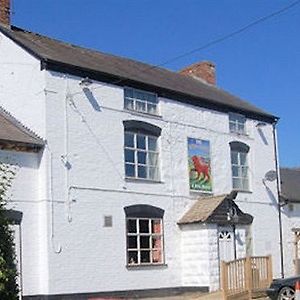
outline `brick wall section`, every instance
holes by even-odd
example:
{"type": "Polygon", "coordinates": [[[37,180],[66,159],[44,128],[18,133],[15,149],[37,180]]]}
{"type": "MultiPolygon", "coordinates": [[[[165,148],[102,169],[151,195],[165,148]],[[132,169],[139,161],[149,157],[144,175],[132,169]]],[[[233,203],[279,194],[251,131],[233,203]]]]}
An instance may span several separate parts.
{"type": "Polygon", "coordinates": [[[185,68],[179,71],[180,74],[194,77],[209,84],[215,85],[216,83],[215,68],[215,64],[211,62],[207,61],[203,61],[192,65],[185,68]]]}
{"type": "Polygon", "coordinates": [[[0,0],[0,23],[4,24],[5,25],[10,25],[10,0],[0,0]]]}

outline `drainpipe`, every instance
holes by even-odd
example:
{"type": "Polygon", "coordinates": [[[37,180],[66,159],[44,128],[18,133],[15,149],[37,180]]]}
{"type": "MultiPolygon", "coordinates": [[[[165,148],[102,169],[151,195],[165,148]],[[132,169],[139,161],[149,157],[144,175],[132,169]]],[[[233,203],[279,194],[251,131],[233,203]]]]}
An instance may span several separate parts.
{"type": "Polygon", "coordinates": [[[278,201],[277,205],[278,211],[279,233],[279,237],[280,255],[281,278],[284,278],[284,262],[283,243],[283,239],[282,220],[282,216],[281,207],[282,207],[280,199],[280,177],[278,161],[277,137],[276,132],[276,127],[278,119],[272,124],[273,130],[274,151],[275,157],[276,178],[277,188],[277,193],[278,201]]]}

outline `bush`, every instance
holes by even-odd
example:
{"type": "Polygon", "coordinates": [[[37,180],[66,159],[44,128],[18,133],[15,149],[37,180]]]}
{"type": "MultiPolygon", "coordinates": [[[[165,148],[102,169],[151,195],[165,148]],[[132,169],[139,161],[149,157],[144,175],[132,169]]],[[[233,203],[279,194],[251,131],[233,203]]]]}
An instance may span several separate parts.
{"type": "Polygon", "coordinates": [[[5,205],[6,204],[5,200],[6,192],[10,186],[11,181],[13,176],[13,172],[9,170],[9,165],[5,165],[1,164],[0,167],[0,300],[18,300],[18,292],[17,277],[18,275],[16,265],[16,261],[14,240],[13,233],[9,225],[9,220],[7,219],[5,205]]]}

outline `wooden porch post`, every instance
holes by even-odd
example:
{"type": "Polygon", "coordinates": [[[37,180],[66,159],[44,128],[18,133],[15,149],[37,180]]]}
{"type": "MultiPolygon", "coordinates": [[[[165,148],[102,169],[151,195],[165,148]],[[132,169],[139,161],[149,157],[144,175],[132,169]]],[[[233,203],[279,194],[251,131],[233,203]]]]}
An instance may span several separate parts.
{"type": "Polygon", "coordinates": [[[251,257],[246,256],[245,267],[245,271],[246,287],[248,291],[248,299],[252,300],[252,274],[251,257]]]}
{"type": "Polygon", "coordinates": [[[268,256],[267,265],[267,274],[268,282],[270,285],[273,279],[273,275],[272,262],[272,256],[270,255],[268,256]]]}
{"type": "Polygon", "coordinates": [[[223,300],[226,300],[227,298],[227,294],[228,280],[228,276],[226,263],[223,261],[221,261],[221,284],[222,294],[223,300]]]}

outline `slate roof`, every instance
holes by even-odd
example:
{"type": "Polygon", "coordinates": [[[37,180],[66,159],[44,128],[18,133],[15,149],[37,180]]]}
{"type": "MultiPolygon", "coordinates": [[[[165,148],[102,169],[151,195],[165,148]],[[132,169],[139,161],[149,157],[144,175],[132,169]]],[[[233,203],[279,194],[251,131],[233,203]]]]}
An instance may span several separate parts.
{"type": "Polygon", "coordinates": [[[11,114],[1,107],[0,108],[0,141],[11,142],[15,142],[20,143],[40,146],[44,145],[44,141],[37,135],[32,131],[12,116],[11,114]]]}
{"type": "Polygon", "coordinates": [[[243,113],[250,117],[262,119],[272,122],[278,118],[233,95],[215,86],[210,85],[193,78],[159,67],[152,66],[144,63],[76,46],[56,40],[12,26],[8,27],[0,25],[0,31],[36,57],[40,59],[44,68],[72,74],[80,76],[88,76],[93,79],[100,80],[106,77],[111,82],[121,85],[128,85],[141,84],[145,88],[158,92],[159,95],[173,98],[179,101],[186,102],[195,105],[206,107],[211,107],[217,110],[234,111],[243,113]]]}
{"type": "Polygon", "coordinates": [[[294,202],[300,202],[300,168],[280,168],[281,189],[281,196],[285,201],[294,202]]]}

